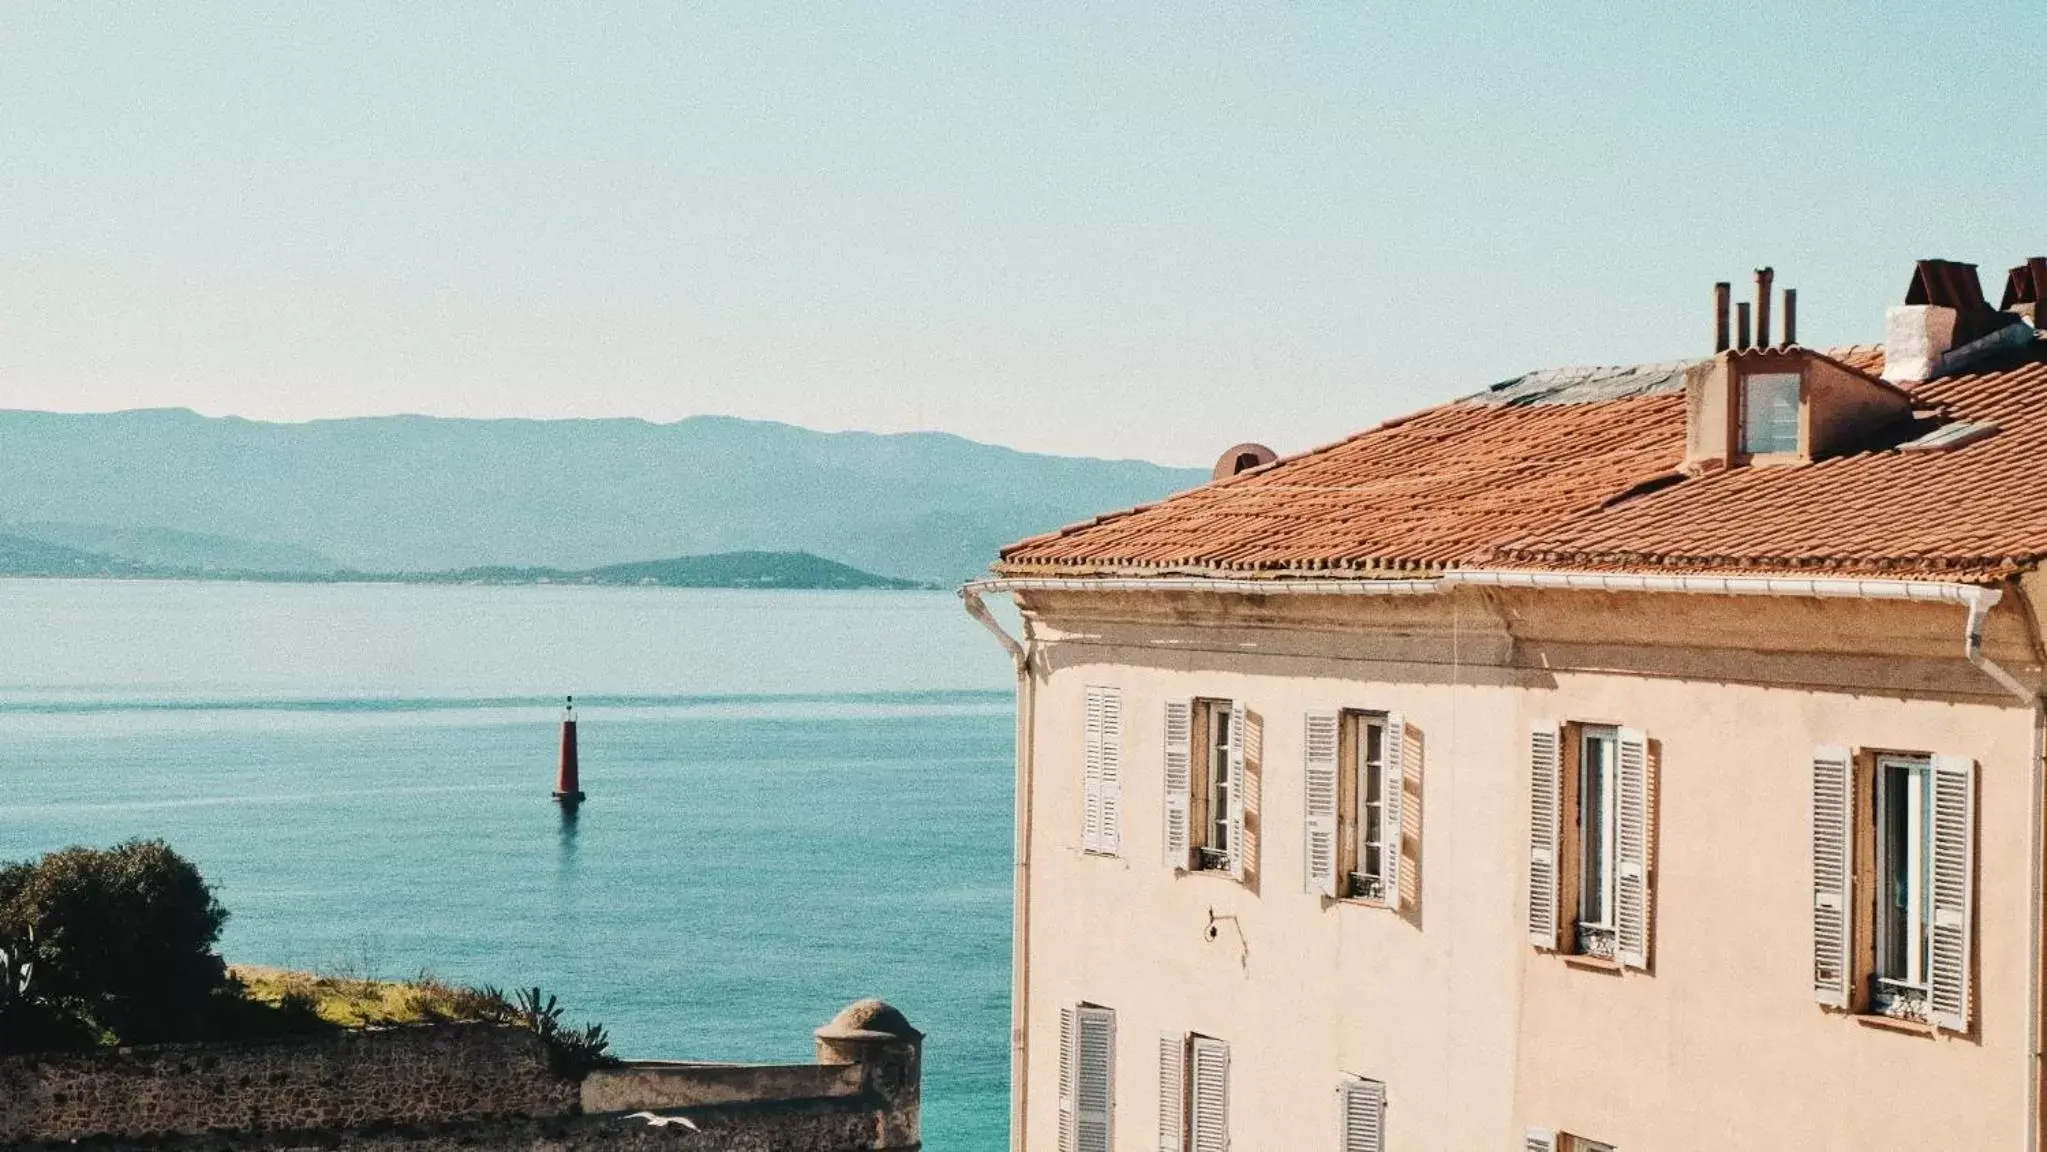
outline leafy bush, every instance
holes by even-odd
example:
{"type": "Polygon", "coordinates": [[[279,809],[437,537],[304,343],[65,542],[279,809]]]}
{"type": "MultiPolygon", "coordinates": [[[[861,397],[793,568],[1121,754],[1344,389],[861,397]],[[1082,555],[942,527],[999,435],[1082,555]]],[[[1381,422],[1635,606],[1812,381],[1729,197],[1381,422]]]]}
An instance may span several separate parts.
{"type": "Polygon", "coordinates": [[[0,947],[28,976],[9,1001],[8,1012],[31,1021],[45,1037],[95,1037],[133,1044],[179,1039],[205,1033],[219,995],[233,991],[223,960],[212,950],[227,915],[196,868],[160,841],[133,840],[107,851],[78,847],[0,869],[0,947]]]}
{"type": "Polygon", "coordinates": [[[556,1071],[573,1077],[616,1062],[601,1024],[577,1028],[564,1023],[558,1001],[534,986],[509,997],[495,988],[452,986],[423,971],[412,982],[388,982],[374,978],[380,955],[370,937],[332,974],[249,968],[231,974],[213,948],[227,915],[195,867],[161,842],[136,840],[108,850],[72,848],[29,862],[0,866],[0,1051],[31,1051],[293,1034],[334,1028],[482,1021],[528,1028],[545,1043],[556,1071]]]}

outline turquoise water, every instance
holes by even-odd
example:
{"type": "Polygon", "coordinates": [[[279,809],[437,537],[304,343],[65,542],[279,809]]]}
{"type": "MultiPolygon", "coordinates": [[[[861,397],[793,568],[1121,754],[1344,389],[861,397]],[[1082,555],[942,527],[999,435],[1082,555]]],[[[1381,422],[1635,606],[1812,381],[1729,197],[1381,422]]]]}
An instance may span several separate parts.
{"type": "Polygon", "coordinates": [[[543,985],[577,1018],[603,1022],[628,1056],[757,1060],[808,1059],[810,1030],[861,995],[885,996],[927,1032],[926,1141],[936,1151],[998,1149],[1006,1144],[1011,704],[1007,660],[949,594],[0,581],[0,860],[134,836],[162,836],[200,865],[232,913],[221,948],[234,961],[407,976],[423,968],[460,981],[543,985]],[[570,824],[550,801],[559,694],[578,695],[586,804],[570,824]]]}

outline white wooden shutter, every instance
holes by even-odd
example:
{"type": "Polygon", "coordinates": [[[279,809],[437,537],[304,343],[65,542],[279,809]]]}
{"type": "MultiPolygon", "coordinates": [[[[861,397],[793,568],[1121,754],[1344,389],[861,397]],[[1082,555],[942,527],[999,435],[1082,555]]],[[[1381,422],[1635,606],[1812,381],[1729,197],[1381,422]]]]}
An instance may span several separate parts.
{"type": "Polygon", "coordinates": [[[1401,880],[1404,833],[1405,750],[1406,734],[1404,717],[1395,711],[1386,716],[1383,737],[1382,753],[1384,769],[1382,788],[1382,834],[1385,842],[1382,857],[1384,904],[1398,911],[1402,902],[1401,880]]]}
{"type": "Polygon", "coordinates": [[[1559,729],[1553,722],[1537,723],[1530,734],[1530,813],[1527,926],[1530,942],[1538,948],[1553,949],[1558,945],[1558,859],[1561,757],[1559,729]]]}
{"type": "Polygon", "coordinates": [[[1111,855],[1120,853],[1121,801],[1123,784],[1121,774],[1122,695],[1119,689],[1106,688],[1102,690],[1102,720],[1100,786],[1100,824],[1097,850],[1111,855]]]}
{"type": "Polygon", "coordinates": [[[1972,905],[1974,762],[1964,756],[1938,755],[1932,760],[1932,805],[1931,934],[1929,944],[1929,1002],[1933,1023],[1942,1028],[1965,1034],[1970,1026],[1971,909],[1972,905]]]}
{"type": "Polygon", "coordinates": [[[1083,814],[1082,846],[1085,851],[1099,851],[1102,831],[1102,783],[1103,689],[1089,686],[1085,691],[1084,713],[1083,814]]]}
{"type": "Polygon", "coordinates": [[[1337,893],[1340,718],[1335,712],[1310,712],[1304,720],[1304,891],[1333,898],[1337,893]]]}
{"type": "Polygon", "coordinates": [[[1820,746],[1812,755],[1812,924],[1814,997],[1822,1005],[1843,1009],[1850,1005],[1853,859],[1854,765],[1849,749],[1839,746],[1820,746]]]}
{"type": "Polygon", "coordinates": [[[1228,851],[1229,871],[1233,879],[1243,880],[1247,862],[1247,846],[1244,839],[1245,819],[1245,719],[1243,705],[1231,701],[1227,716],[1228,851]]]}
{"type": "Polygon", "coordinates": [[[1076,1006],[1066,1006],[1061,1009],[1059,1038],[1060,1050],[1058,1069],[1058,1152],[1077,1152],[1077,1116],[1076,1083],[1078,1066],[1079,1010],[1076,1006]]]}
{"type": "Polygon", "coordinates": [[[1166,1033],[1161,1035],[1159,1043],[1159,1100],[1158,1145],[1159,1152],[1184,1152],[1187,1117],[1185,1103],[1188,1037],[1183,1033],[1166,1033]]]}
{"type": "Polygon", "coordinates": [[[1192,770],[1191,758],[1192,738],[1192,705],[1190,701],[1176,700],[1165,704],[1164,761],[1164,810],[1163,851],[1165,864],[1177,870],[1185,870],[1189,865],[1192,770]]]}
{"type": "Polygon", "coordinates": [[[1229,1152],[1228,1101],[1229,1057],[1227,1045],[1221,1041],[1205,1037],[1195,1037],[1192,1042],[1192,1070],[1190,1088],[1190,1152],[1229,1152]]]}
{"type": "Polygon", "coordinates": [[[1616,930],[1619,958],[1625,966],[1638,969],[1648,968],[1650,915],[1649,898],[1649,767],[1646,735],[1640,730],[1623,728],[1618,731],[1616,834],[1616,930]]]}
{"type": "Polygon", "coordinates": [[[1076,1152],[1112,1152],[1111,1118],[1112,1112],[1114,1034],[1114,1012],[1109,1009],[1084,1005],[1078,1012],[1078,1056],[1074,1092],[1075,1104],[1076,1152]]]}
{"type": "Polygon", "coordinates": [[[1382,1082],[1363,1079],[1348,1079],[1339,1085],[1341,1152],[1385,1152],[1384,1120],[1385,1104],[1385,1090],[1382,1082]]]}
{"type": "Polygon", "coordinates": [[[1552,1130],[1528,1128],[1525,1137],[1525,1152],[1557,1152],[1556,1134],[1552,1130]]]}

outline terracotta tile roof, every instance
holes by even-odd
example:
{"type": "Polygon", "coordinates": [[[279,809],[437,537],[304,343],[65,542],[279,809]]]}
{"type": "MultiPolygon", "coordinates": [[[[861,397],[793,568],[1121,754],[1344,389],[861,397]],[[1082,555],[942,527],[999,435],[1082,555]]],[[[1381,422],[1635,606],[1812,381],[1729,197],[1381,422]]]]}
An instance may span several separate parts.
{"type": "Polygon", "coordinates": [[[1685,449],[1681,364],[1639,373],[1610,369],[1539,373],[1506,382],[1480,396],[1430,409],[1308,452],[1141,507],[1015,544],[1003,551],[1000,570],[1012,572],[1049,566],[1099,571],[1212,569],[1245,570],[1349,569],[1365,573],[1439,568],[1517,537],[1669,472],[1685,449]],[[1598,402],[1577,402],[1573,381],[1589,386],[1598,402]],[[1632,375],[1637,387],[1616,386],[1616,379],[1632,375]]]}
{"type": "Polygon", "coordinates": [[[1994,581],[2047,558],[2047,344],[2036,342],[1977,371],[1935,379],[1914,388],[1914,398],[1944,410],[1943,423],[1989,424],[1996,429],[1949,451],[1913,452],[1886,446],[1790,467],[1748,467],[1698,476],[1618,506],[1575,514],[1506,542],[1488,558],[1488,566],[1653,570],[1793,569],[1846,574],[1922,575],[1970,581],[1994,581]]]}
{"type": "MultiPolygon", "coordinates": [[[[1685,452],[1684,363],[1536,373],[1162,501],[1019,542],[1004,550],[996,570],[1007,575],[1202,572],[1390,576],[1456,568],[1543,568],[1602,571],[1923,575],[1948,580],[1993,581],[2047,557],[2047,342],[2037,341],[1978,370],[1921,384],[1913,392],[1949,420],[1995,425],[1945,451],[1899,451],[1898,442],[1805,465],[1738,468],[1686,478],[1675,472],[1685,452]]],[[[1861,371],[1881,371],[1882,348],[1858,345],[1828,355],[1861,371]]]]}

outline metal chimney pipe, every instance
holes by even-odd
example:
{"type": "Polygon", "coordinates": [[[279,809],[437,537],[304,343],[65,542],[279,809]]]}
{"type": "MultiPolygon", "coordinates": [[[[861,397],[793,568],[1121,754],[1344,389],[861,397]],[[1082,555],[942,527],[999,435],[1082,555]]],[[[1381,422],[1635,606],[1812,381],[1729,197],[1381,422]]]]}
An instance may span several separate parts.
{"type": "Polygon", "coordinates": [[[1715,339],[1714,350],[1716,354],[1727,350],[1730,342],[1730,316],[1731,282],[1716,282],[1714,286],[1715,310],[1715,339]]]}
{"type": "Polygon", "coordinates": [[[1771,315],[1773,268],[1765,267],[1755,271],[1757,300],[1755,316],[1756,326],[1756,347],[1765,348],[1772,346],[1771,329],[1771,315]]]}
{"type": "Polygon", "coordinates": [[[1745,350],[1751,347],[1750,339],[1751,327],[1751,304],[1747,302],[1740,302],[1736,307],[1737,314],[1736,331],[1736,349],[1745,350]]]}
{"type": "Polygon", "coordinates": [[[1796,345],[1797,290],[1793,288],[1785,288],[1783,292],[1783,343],[1787,346],[1796,345]]]}

